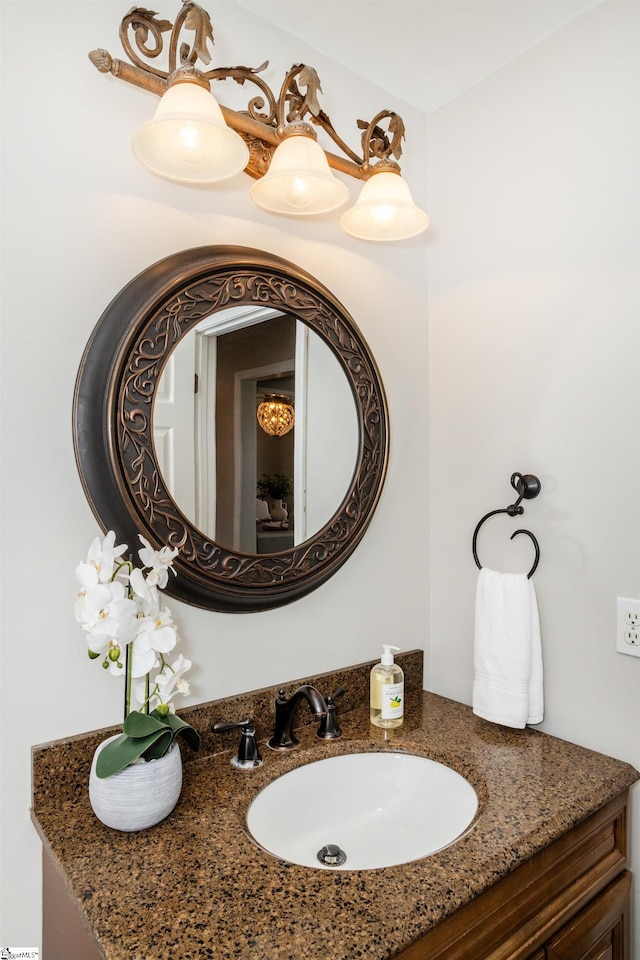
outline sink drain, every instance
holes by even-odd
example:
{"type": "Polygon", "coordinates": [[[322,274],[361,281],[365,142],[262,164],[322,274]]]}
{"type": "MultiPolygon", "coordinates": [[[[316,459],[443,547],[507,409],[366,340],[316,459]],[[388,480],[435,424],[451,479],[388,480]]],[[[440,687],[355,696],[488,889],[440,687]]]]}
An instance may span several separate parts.
{"type": "Polygon", "coordinates": [[[332,866],[341,866],[346,862],[347,858],[346,854],[338,845],[332,844],[326,844],[317,852],[317,858],[323,865],[332,866]]]}

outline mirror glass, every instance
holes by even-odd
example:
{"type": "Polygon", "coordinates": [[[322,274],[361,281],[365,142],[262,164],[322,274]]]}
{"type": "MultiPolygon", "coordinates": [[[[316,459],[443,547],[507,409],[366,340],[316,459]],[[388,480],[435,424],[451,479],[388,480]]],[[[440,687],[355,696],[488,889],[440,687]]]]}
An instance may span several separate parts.
{"type": "Polygon", "coordinates": [[[157,460],[170,493],[185,516],[206,535],[230,550],[253,554],[269,554],[287,550],[315,535],[333,516],[347,492],[355,470],[358,450],[358,420],[353,394],[340,363],[321,337],[296,317],[270,309],[241,306],[219,311],[204,319],[177,343],[159,381],[154,402],[153,433],[157,460]],[[272,396],[294,408],[294,425],[283,435],[271,435],[258,423],[257,410],[259,403],[272,396]]]}

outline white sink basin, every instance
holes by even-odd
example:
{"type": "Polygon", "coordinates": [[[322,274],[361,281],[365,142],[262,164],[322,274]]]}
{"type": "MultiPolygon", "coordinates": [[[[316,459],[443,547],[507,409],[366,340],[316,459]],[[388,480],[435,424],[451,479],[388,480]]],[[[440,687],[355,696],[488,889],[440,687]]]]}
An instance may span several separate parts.
{"type": "Polygon", "coordinates": [[[273,781],[252,802],[247,815],[248,828],[255,840],[269,852],[289,862],[313,868],[350,870],[383,868],[420,859],[453,843],[467,828],[476,814],[478,803],[476,792],[466,779],[447,766],[423,757],[401,753],[374,752],[336,756],[299,767],[273,781]],[[319,861],[318,852],[329,845],[330,864],[319,861]],[[346,861],[334,850],[334,845],[346,856],[346,861]]]}

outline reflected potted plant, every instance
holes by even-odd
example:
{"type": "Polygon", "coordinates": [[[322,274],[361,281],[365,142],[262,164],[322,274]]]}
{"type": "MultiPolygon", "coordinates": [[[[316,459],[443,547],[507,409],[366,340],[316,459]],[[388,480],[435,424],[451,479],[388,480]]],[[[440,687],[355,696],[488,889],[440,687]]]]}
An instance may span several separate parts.
{"type": "Polygon", "coordinates": [[[267,474],[262,474],[262,479],[258,480],[257,485],[258,494],[263,497],[268,497],[272,502],[270,509],[271,520],[283,522],[287,520],[288,514],[286,504],[283,504],[283,499],[291,493],[293,486],[293,482],[292,477],[279,473],[271,475],[267,474]]]}
{"type": "Polygon", "coordinates": [[[89,789],[91,804],[97,817],[108,826],[127,831],[143,829],[163,820],[178,802],[182,781],[182,760],[176,737],[181,736],[194,751],[200,747],[200,736],[192,727],[176,715],[173,700],[175,694],[189,694],[190,686],[184,676],[192,664],[180,654],[171,662],[169,657],[179,640],[169,609],[161,604],[160,590],[166,585],[177,551],[165,547],[157,551],[141,536],[140,568],[127,558],[128,545],[115,545],[115,532],[109,531],[101,543],[97,537],[90,546],[86,560],[77,565],[76,577],[81,587],[75,601],[75,615],[86,635],[88,655],[112,675],[125,677],[125,704],[123,733],[110,738],[98,747],[92,762],[89,789]]]}

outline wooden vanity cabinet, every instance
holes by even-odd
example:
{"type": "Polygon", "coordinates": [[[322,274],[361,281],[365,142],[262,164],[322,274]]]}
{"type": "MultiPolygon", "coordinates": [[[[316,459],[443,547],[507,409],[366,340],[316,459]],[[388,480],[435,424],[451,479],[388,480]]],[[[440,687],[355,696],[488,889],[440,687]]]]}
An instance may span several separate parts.
{"type": "Polygon", "coordinates": [[[397,954],[395,960],[630,960],[630,900],[631,874],[626,870],[628,793],[624,792],[602,808],[409,947],[397,954]]]}
{"type": "Polygon", "coordinates": [[[625,872],[583,910],[570,922],[566,924],[547,946],[545,960],[625,960],[629,955],[629,898],[631,883],[630,873],[625,872]]]}
{"type": "Polygon", "coordinates": [[[43,849],[42,861],[43,865],[43,912],[42,951],[44,960],[105,960],[105,955],[100,948],[82,915],[78,901],[71,894],[55,862],[52,854],[45,845],[43,849]]]}

